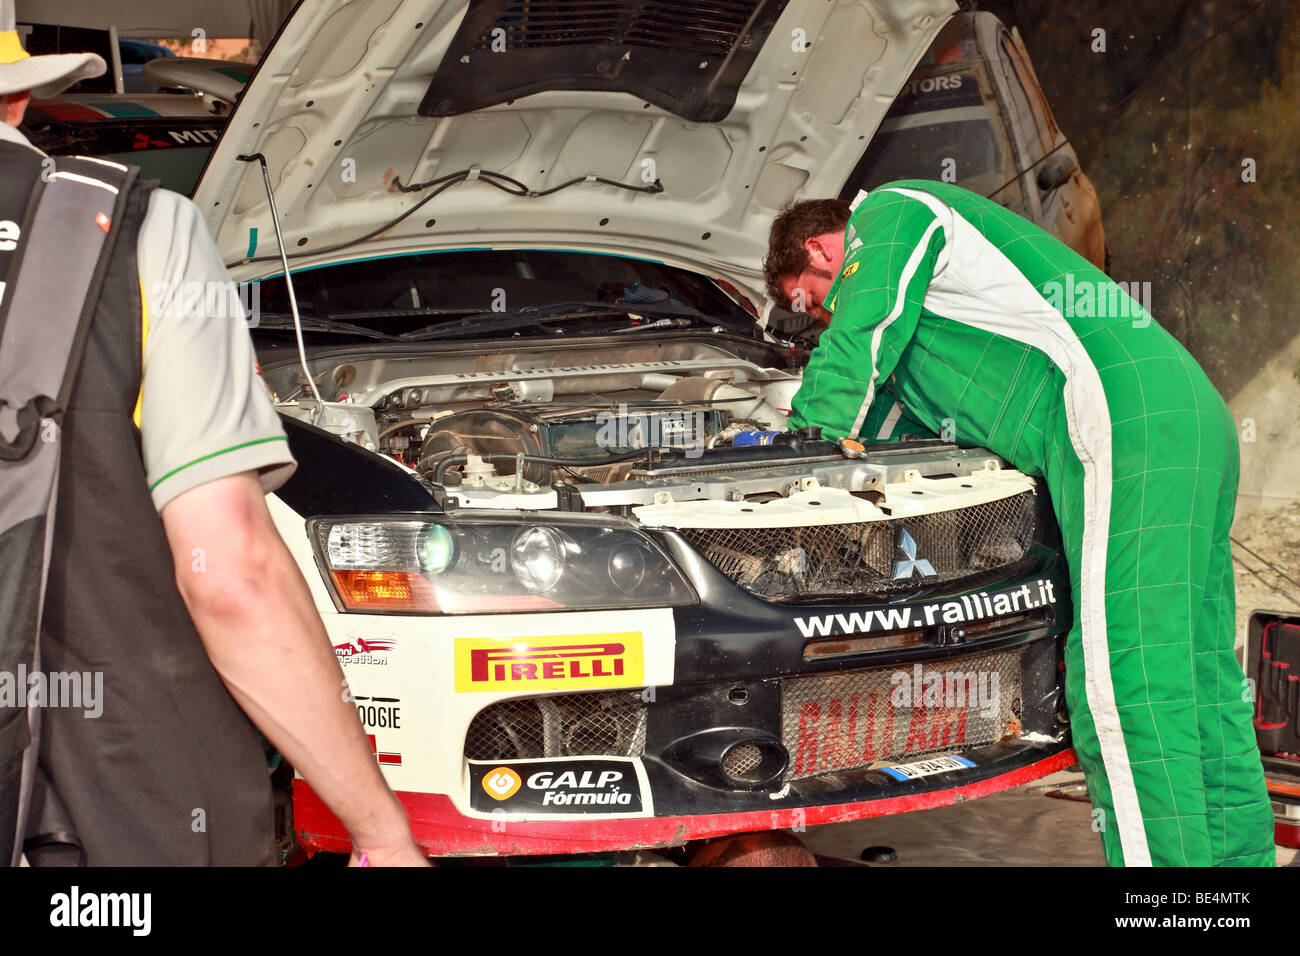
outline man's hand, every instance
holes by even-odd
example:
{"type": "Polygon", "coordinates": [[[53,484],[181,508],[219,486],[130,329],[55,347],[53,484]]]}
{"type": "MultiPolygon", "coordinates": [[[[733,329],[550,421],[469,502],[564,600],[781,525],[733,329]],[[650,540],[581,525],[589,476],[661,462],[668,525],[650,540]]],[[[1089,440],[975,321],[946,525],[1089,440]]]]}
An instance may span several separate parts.
{"type": "Polygon", "coordinates": [[[383,779],[356,713],[344,696],[344,677],[304,580],[271,520],[256,473],[251,471],[203,484],[179,495],[165,505],[161,514],[176,570],[176,582],[213,665],[238,704],[347,827],[357,852],[365,852],[373,865],[427,865],[411,837],[405,812],[383,779]]]}
{"type": "Polygon", "coordinates": [[[377,846],[361,851],[354,848],[348,863],[349,866],[360,866],[362,851],[366,856],[366,866],[426,866],[430,863],[417,848],[408,841],[406,845],[390,847],[377,846]]]}

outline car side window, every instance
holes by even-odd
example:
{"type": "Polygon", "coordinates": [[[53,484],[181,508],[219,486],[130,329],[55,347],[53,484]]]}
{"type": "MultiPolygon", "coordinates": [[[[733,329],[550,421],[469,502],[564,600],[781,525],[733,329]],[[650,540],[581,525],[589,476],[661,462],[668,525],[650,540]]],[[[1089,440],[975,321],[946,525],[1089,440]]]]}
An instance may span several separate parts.
{"type": "Polygon", "coordinates": [[[1004,32],[1000,37],[999,50],[1002,68],[1007,78],[1015,108],[1019,117],[1019,124],[1030,136],[1032,145],[1036,136],[1037,148],[1030,160],[1037,160],[1054,146],[1053,137],[1048,129],[1044,112],[1034,101],[1035,85],[1023,63],[1018,50],[1014,47],[1010,35],[1004,32]]]}

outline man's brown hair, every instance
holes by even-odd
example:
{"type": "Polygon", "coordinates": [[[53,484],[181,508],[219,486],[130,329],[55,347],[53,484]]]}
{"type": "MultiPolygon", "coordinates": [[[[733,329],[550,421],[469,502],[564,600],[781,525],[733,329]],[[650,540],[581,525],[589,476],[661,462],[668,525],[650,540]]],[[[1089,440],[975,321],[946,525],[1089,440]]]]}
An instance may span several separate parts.
{"type": "Polygon", "coordinates": [[[768,255],[763,264],[766,287],[769,295],[781,308],[790,309],[790,302],[781,286],[783,280],[801,275],[809,265],[809,256],[804,246],[805,240],[827,233],[843,230],[847,225],[852,210],[849,201],[841,199],[815,199],[796,202],[775,218],[770,231],[768,255]]]}

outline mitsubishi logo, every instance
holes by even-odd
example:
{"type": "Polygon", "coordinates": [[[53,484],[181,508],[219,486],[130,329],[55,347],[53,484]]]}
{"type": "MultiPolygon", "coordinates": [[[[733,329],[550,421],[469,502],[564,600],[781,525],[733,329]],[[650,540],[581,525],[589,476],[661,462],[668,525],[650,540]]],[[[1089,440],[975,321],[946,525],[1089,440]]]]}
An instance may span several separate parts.
{"type": "Polygon", "coordinates": [[[901,552],[904,557],[894,561],[893,568],[893,580],[906,580],[912,578],[914,571],[919,572],[922,577],[938,576],[930,561],[926,559],[917,557],[917,547],[915,541],[907,530],[899,524],[897,529],[896,540],[896,551],[901,552]]]}

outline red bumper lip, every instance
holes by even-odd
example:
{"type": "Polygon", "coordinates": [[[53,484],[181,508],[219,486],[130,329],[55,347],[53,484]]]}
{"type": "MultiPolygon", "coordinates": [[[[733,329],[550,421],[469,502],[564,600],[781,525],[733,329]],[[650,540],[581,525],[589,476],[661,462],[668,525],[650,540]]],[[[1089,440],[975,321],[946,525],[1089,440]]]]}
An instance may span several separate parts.
{"type": "MultiPolygon", "coordinates": [[[[500,822],[461,816],[447,795],[397,791],[397,795],[408,812],[416,841],[432,856],[499,856],[607,852],[679,845],[688,841],[737,833],[845,822],[955,804],[1010,789],[1071,766],[1077,759],[1071,748],[1015,770],[958,787],[917,794],[855,803],[775,808],[769,811],[615,820],[500,822]]],[[[295,827],[299,840],[309,852],[351,852],[347,831],[304,780],[295,780],[293,788],[295,827]]]]}

